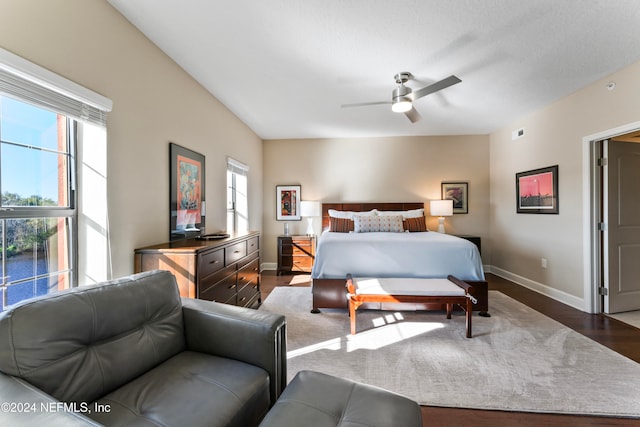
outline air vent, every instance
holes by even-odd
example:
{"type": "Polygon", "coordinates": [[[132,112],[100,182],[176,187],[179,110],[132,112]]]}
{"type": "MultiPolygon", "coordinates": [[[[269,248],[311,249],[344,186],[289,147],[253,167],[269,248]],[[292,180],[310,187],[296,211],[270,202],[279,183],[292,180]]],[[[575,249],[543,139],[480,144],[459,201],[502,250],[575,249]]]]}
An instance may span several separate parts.
{"type": "Polygon", "coordinates": [[[525,129],[523,128],[519,128],[521,129],[514,130],[512,133],[512,140],[515,140],[524,137],[525,133],[525,129]]]}

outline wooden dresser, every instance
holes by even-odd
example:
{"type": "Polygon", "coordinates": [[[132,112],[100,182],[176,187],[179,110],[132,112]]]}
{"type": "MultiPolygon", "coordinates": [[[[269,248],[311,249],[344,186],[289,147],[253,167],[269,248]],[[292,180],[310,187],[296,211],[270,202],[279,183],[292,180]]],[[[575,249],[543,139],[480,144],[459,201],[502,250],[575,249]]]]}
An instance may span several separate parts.
{"type": "Polygon", "coordinates": [[[135,249],[135,271],[140,272],[158,269],[171,271],[175,276],[182,296],[210,300],[239,306],[256,308],[261,304],[260,289],[260,232],[249,232],[232,235],[228,238],[219,240],[208,240],[186,239],[135,249]]]}
{"type": "Polygon", "coordinates": [[[311,272],[315,258],[316,240],[315,236],[300,235],[288,236],[281,235],[277,237],[278,241],[278,259],[277,274],[296,272],[311,272]]]}

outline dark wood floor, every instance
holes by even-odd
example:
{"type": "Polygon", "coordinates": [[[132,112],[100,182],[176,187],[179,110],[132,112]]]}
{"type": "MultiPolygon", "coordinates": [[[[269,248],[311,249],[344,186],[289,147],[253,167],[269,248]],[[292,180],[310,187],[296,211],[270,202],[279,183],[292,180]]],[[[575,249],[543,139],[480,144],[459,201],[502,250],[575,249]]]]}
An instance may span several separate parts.
{"type": "MultiPolygon", "coordinates": [[[[640,363],[640,329],[633,327],[604,315],[593,315],[577,310],[504,279],[487,273],[489,289],[499,291],[554,319],[559,322],[633,360],[640,363]]],[[[640,426],[640,420],[619,418],[513,412],[446,408],[422,406],[423,426],[501,426],[538,427],[542,426],[557,427],[572,425],[577,427],[588,426],[640,426]]],[[[310,286],[309,279],[306,275],[289,276],[276,276],[274,272],[263,272],[261,285],[263,300],[275,286],[310,286]]]]}

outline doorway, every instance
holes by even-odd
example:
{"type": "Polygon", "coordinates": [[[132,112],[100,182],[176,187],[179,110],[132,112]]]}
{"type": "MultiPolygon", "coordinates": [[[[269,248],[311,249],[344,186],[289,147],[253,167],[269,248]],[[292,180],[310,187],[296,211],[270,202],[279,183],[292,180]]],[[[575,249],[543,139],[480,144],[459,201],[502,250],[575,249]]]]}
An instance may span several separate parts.
{"type": "Polygon", "coordinates": [[[640,243],[640,195],[640,129],[629,132],[611,135],[590,142],[591,174],[591,200],[592,216],[590,225],[592,230],[592,278],[593,312],[612,315],[624,312],[618,319],[633,324],[640,319],[640,243]]]}

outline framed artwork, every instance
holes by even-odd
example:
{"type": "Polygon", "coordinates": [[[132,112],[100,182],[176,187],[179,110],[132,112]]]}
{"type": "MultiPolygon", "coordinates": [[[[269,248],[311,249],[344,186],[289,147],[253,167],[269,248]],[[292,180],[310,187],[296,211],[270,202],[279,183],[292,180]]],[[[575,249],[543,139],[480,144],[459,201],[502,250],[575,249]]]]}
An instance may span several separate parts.
{"type": "Polygon", "coordinates": [[[516,173],[516,183],[517,213],[554,214],[559,214],[558,183],[558,165],[542,168],[524,172],[516,173]]]}
{"type": "Polygon", "coordinates": [[[468,214],[468,182],[441,182],[441,200],[453,200],[453,214],[468,214]]]}
{"type": "Polygon", "coordinates": [[[177,240],[199,236],[205,233],[205,156],[170,142],[170,240],[177,240]]]}
{"type": "Polygon", "coordinates": [[[301,220],[300,210],[301,194],[301,185],[276,185],[276,205],[277,209],[276,216],[276,220],[301,220]]]}

